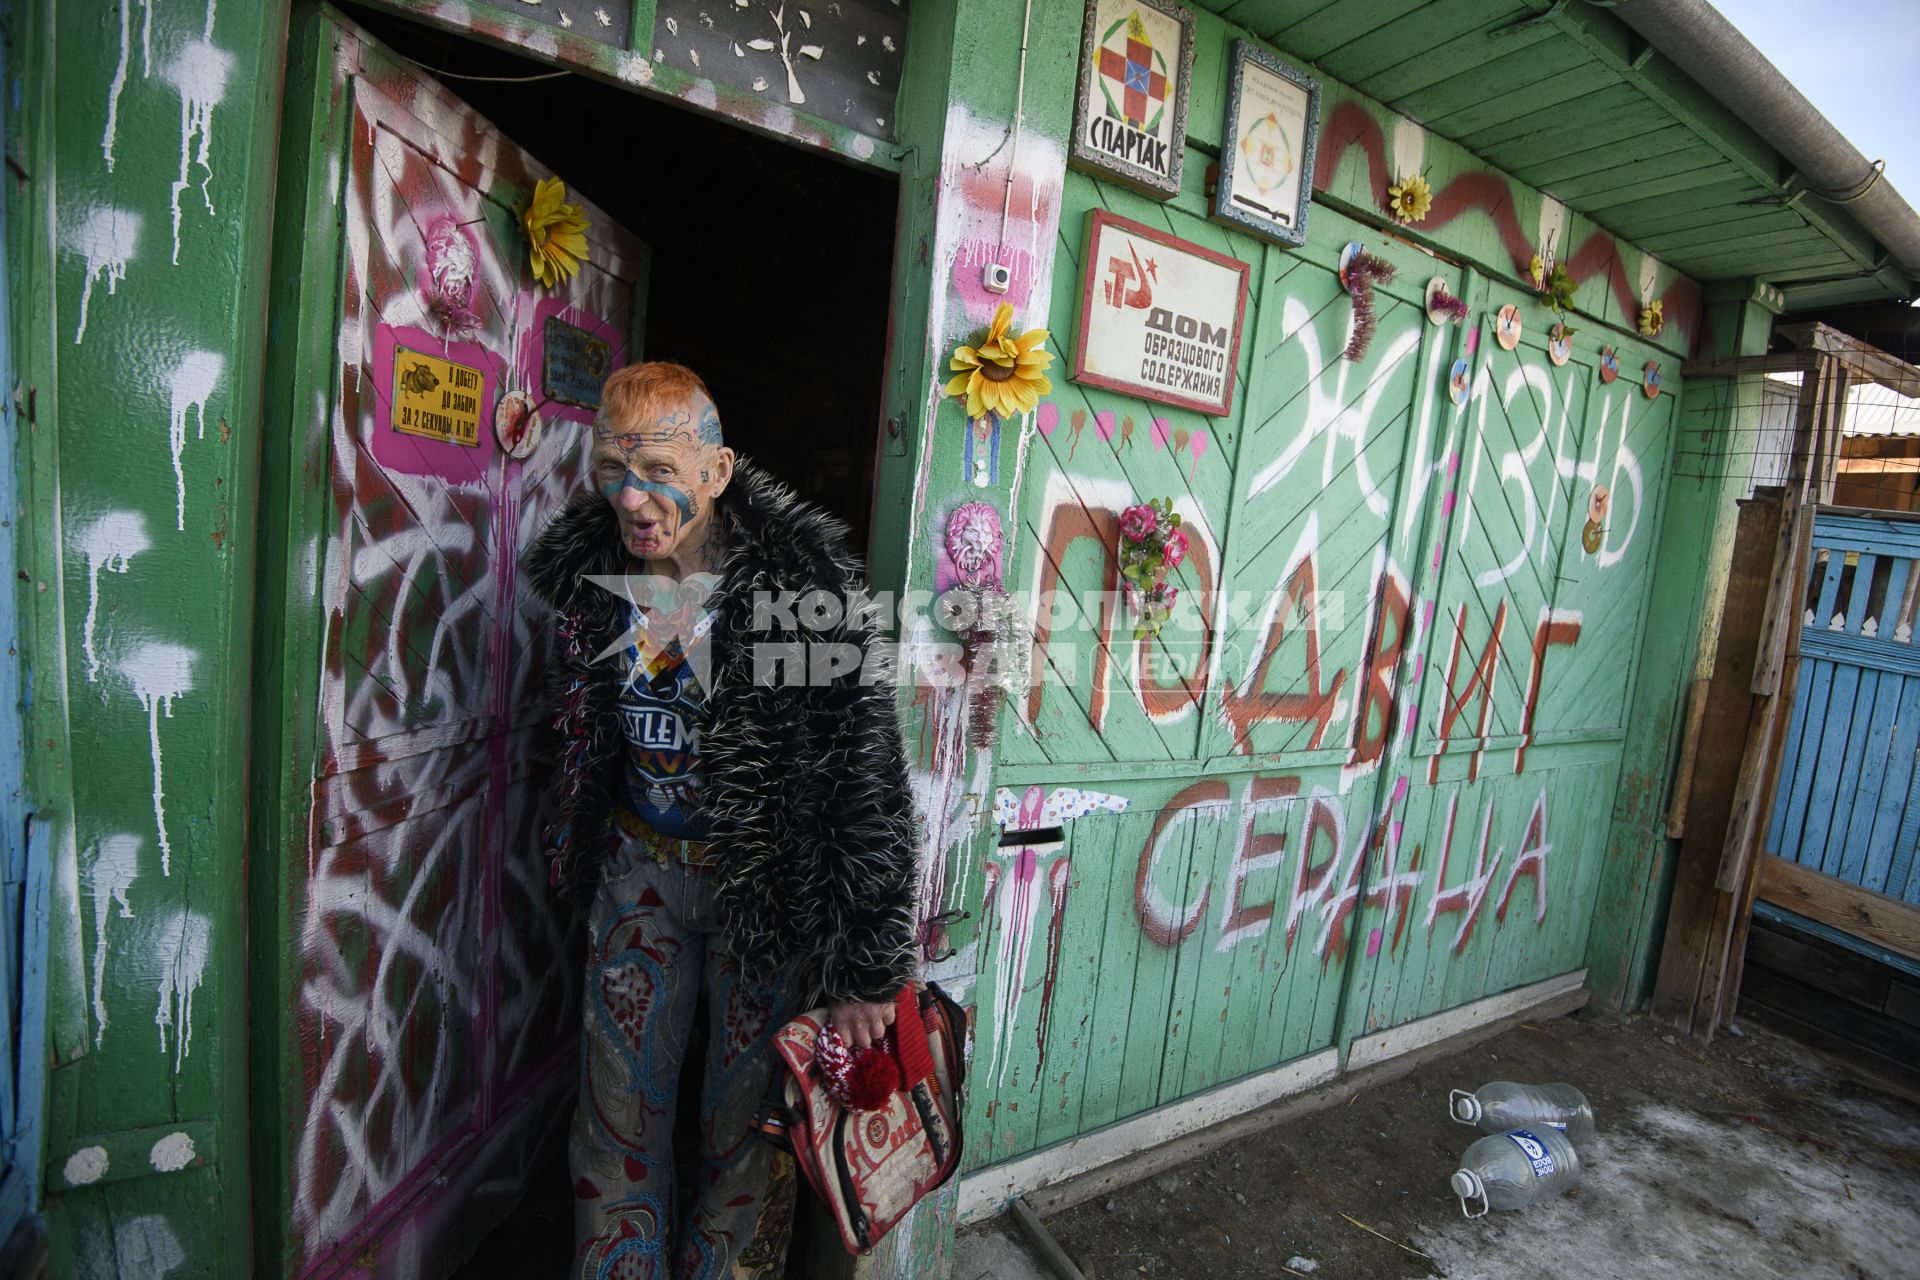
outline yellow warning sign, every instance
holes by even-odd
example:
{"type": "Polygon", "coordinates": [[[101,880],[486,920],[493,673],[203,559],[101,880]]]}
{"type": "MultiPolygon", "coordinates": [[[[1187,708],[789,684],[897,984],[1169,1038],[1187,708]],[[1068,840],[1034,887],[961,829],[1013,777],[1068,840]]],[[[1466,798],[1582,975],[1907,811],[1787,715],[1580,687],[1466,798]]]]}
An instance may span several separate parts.
{"type": "Polygon", "coordinates": [[[401,347],[394,352],[394,383],[391,401],[391,426],[399,432],[466,446],[478,445],[480,412],[485,379],[482,371],[401,347]]]}

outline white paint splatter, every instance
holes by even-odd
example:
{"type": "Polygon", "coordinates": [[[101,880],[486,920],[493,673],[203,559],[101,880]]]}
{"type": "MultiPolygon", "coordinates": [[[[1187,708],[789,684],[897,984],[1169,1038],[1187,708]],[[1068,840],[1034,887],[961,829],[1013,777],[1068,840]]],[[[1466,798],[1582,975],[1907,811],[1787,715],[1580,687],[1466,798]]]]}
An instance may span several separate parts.
{"type": "Polygon", "coordinates": [[[133,919],[127,892],[137,877],[137,857],[140,846],[139,836],[118,832],[99,841],[89,870],[95,925],[92,1005],[96,1020],[95,1048],[101,1047],[109,1019],[104,993],[105,968],[108,956],[109,922],[116,902],[120,918],[133,919]]]}
{"type": "Polygon", "coordinates": [[[203,39],[187,43],[166,67],[163,77],[178,90],[181,98],[181,153],[178,177],[172,188],[173,264],[179,264],[181,213],[180,198],[190,184],[190,163],[199,165],[205,174],[200,187],[208,215],[216,213],[207,188],[212,176],[210,161],[212,112],[223,101],[233,61],[232,55],[203,39]],[[197,149],[193,144],[197,134],[197,149]]]}
{"type": "MultiPolygon", "coordinates": [[[[130,7],[132,0],[120,0],[119,17],[120,54],[109,90],[107,118],[102,141],[103,155],[107,172],[113,172],[115,163],[114,150],[116,139],[119,102],[126,83],[130,60],[130,7]]],[[[152,0],[139,0],[144,11],[142,37],[142,78],[151,74],[152,0]]]]}
{"type": "Polygon", "coordinates": [[[164,1136],[153,1144],[150,1153],[150,1163],[155,1170],[162,1173],[176,1172],[187,1167],[196,1158],[196,1149],[192,1138],[184,1132],[176,1132],[164,1136]]]}
{"type": "Polygon", "coordinates": [[[109,1166],[109,1156],[104,1148],[96,1145],[83,1148],[73,1153],[65,1162],[63,1172],[69,1186],[84,1186],[93,1184],[105,1175],[109,1166]]]}
{"type": "Polygon", "coordinates": [[[138,213],[107,207],[92,210],[76,230],[68,237],[72,250],[85,257],[85,274],[75,344],[82,343],[87,328],[91,295],[96,282],[104,275],[109,295],[115,294],[118,283],[124,280],[128,261],[135,255],[143,218],[138,213]]]}
{"type": "Polygon", "coordinates": [[[611,27],[612,23],[612,18],[604,7],[595,9],[594,15],[601,27],[611,27]]]}
{"type": "Polygon", "coordinates": [[[165,822],[162,753],[158,737],[158,720],[163,711],[171,719],[173,701],[192,689],[191,672],[195,654],[186,649],[172,644],[155,643],[144,645],[128,657],[120,668],[149,717],[151,749],[154,769],[153,801],[164,875],[170,875],[170,846],[165,822]]]}
{"type": "Polygon", "coordinates": [[[128,571],[131,557],[149,549],[151,545],[146,535],[143,515],[137,512],[111,512],[91,524],[78,540],[77,550],[86,557],[88,568],[88,607],[83,626],[83,652],[87,660],[87,680],[96,683],[101,664],[95,646],[100,574],[104,571],[124,574],[128,571]]]}
{"type": "Polygon", "coordinates": [[[885,51],[889,53],[897,52],[897,47],[890,36],[883,36],[882,41],[882,46],[885,51]]]}
{"type": "Polygon", "coordinates": [[[186,1262],[185,1251],[162,1215],[141,1215],[116,1225],[114,1237],[115,1257],[113,1261],[119,1275],[151,1280],[163,1280],[186,1262]]]}
{"type": "MultiPolygon", "coordinates": [[[[1658,259],[1649,254],[1643,254],[1639,267],[1637,278],[1639,296],[1644,304],[1650,302],[1654,297],[1659,274],[1662,265],[1658,259]]],[[[1628,317],[1636,322],[1638,317],[1628,317]]]]}
{"type": "Polygon", "coordinates": [[[1543,256],[1552,248],[1557,260],[1564,261],[1565,252],[1568,246],[1562,243],[1560,237],[1566,227],[1569,213],[1567,206],[1549,196],[1542,195],[1537,231],[1537,243],[1543,256]]]}
{"type": "Polygon", "coordinates": [[[191,1049],[193,994],[204,980],[211,922],[206,916],[190,912],[175,913],[162,930],[158,949],[161,967],[155,1022],[159,1030],[163,1054],[171,1047],[174,1053],[174,1067],[177,1072],[191,1049]]]}
{"type": "Polygon", "coordinates": [[[1392,138],[1393,162],[1393,179],[1396,183],[1401,179],[1421,172],[1425,165],[1426,130],[1413,121],[1403,116],[1395,116],[1392,138]]]}
{"type": "Polygon", "coordinates": [[[224,369],[224,356],[218,352],[195,350],[184,356],[173,368],[169,376],[170,398],[169,438],[177,486],[177,530],[184,530],[185,481],[182,461],[186,436],[186,420],[190,409],[198,415],[198,438],[204,439],[206,404],[224,369]]]}

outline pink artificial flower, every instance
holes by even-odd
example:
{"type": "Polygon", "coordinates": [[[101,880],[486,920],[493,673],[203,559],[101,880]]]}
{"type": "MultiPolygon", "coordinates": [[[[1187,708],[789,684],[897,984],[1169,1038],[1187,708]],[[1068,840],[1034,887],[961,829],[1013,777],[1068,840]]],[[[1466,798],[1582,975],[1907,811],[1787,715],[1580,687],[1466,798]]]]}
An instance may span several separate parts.
{"type": "Polygon", "coordinates": [[[1165,565],[1169,568],[1178,567],[1183,561],[1189,548],[1188,538],[1183,529],[1176,527],[1166,531],[1163,542],[1163,557],[1165,565]]]}
{"type": "Polygon", "coordinates": [[[1163,583],[1155,588],[1149,598],[1151,603],[1163,606],[1170,610],[1176,602],[1179,594],[1179,587],[1163,583]]]}
{"type": "Polygon", "coordinates": [[[1144,541],[1156,531],[1158,524],[1157,515],[1151,506],[1144,504],[1138,504],[1123,510],[1120,519],[1120,531],[1129,541],[1138,542],[1144,541]]]}

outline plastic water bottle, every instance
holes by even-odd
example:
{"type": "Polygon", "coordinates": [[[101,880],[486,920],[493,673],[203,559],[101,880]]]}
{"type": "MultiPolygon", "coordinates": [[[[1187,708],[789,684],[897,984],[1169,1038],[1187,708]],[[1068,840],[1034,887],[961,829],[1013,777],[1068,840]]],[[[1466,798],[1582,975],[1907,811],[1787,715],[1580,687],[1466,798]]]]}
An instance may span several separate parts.
{"type": "Polygon", "coordinates": [[[1453,1089],[1448,1103],[1454,1120],[1478,1128],[1485,1134],[1499,1134],[1522,1128],[1532,1129],[1551,1128],[1563,1133],[1576,1144],[1584,1144],[1594,1136],[1594,1123],[1591,1105],[1580,1090],[1568,1084],[1533,1085],[1494,1080],[1474,1092],[1453,1089]]]}
{"type": "Polygon", "coordinates": [[[1452,1191],[1460,1198],[1465,1217],[1483,1216],[1489,1209],[1516,1210],[1560,1194],[1578,1184],[1581,1163],[1571,1142],[1558,1130],[1543,1128],[1537,1131],[1523,1129],[1482,1137],[1469,1146],[1451,1180],[1452,1191]],[[1483,1202],[1477,1214],[1470,1207],[1474,1200],[1483,1202]]]}

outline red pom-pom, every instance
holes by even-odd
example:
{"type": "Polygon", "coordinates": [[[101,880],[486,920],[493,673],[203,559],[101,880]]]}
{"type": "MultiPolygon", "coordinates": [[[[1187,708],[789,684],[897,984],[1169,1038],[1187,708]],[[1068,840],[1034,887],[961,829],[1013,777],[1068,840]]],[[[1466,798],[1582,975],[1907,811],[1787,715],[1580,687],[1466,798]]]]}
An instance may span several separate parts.
{"type": "Polygon", "coordinates": [[[874,1110],[884,1106],[902,1084],[895,1059],[883,1044],[856,1051],[847,1081],[847,1105],[856,1110],[874,1110]]]}

